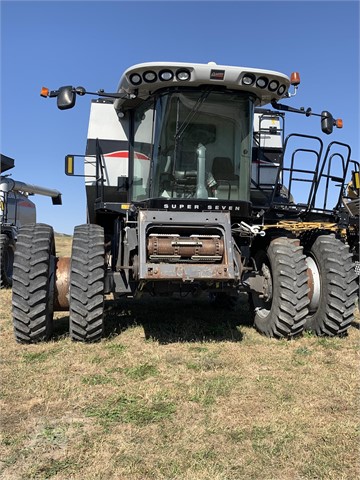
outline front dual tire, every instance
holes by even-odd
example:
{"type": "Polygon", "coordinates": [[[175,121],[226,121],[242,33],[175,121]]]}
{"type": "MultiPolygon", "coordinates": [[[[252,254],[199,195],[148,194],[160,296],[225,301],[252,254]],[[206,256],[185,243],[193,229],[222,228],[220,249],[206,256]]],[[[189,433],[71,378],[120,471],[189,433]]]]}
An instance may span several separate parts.
{"type": "Polygon", "coordinates": [[[73,240],[70,271],[69,310],[70,337],[75,341],[86,342],[94,342],[98,341],[102,338],[104,329],[104,295],[105,273],[105,262],[104,231],[101,226],[92,224],[86,224],[75,227],[73,240]]]}
{"type": "Polygon", "coordinates": [[[35,343],[49,339],[52,333],[53,323],[53,311],[55,258],[55,245],[53,228],[48,225],[44,224],[28,224],[19,229],[14,257],[12,281],[12,301],[13,323],[15,338],[20,343],[35,343]]]}
{"type": "Polygon", "coordinates": [[[285,237],[273,239],[268,246],[257,252],[254,258],[257,270],[262,277],[263,291],[251,294],[251,300],[254,318],[254,325],[258,331],[269,337],[282,338],[290,338],[302,333],[308,313],[309,300],[308,295],[309,289],[307,283],[307,266],[305,256],[298,240],[285,237]]]}
{"type": "Polygon", "coordinates": [[[313,243],[309,242],[306,247],[307,261],[313,285],[313,298],[309,306],[309,314],[306,319],[305,329],[315,332],[318,336],[342,336],[346,333],[354,318],[355,303],[358,291],[357,277],[352,259],[348,246],[332,234],[318,236],[313,243]]]}
{"type": "MultiPolygon", "coordinates": [[[[52,336],[53,324],[56,260],[54,234],[52,227],[44,224],[32,224],[19,228],[13,267],[13,284],[12,301],[13,323],[15,338],[19,343],[36,343],[47,340],[52,336]]],[[[104,251],[104,233],[101,226],[87,224],[76,227],[74,232],[70,273],[69,300],[69,317],[70,337],[74,340],[84,342],[94,342],[100,340],[103,334],[104,326],[104,292],[105,274],[104,251]]]]}
{"type": "Polygon", "coordinates": [[[304,250],[297,240],[283,237],[275,239],[265,248],[257,252],[255,256],[256,267],[263,280],[263,292],[253,293],[250,298],[254,312],[254,326],[262,333],[269,337],[284,338],[290,338],[301,334],[304,329],[313,332],[319,336],[345,336],[354,318],[354,313],[358,292],[357,277],[348,245],[344,243],[333,234],[325,234],[308,240],[304,239],[304,250]]]}

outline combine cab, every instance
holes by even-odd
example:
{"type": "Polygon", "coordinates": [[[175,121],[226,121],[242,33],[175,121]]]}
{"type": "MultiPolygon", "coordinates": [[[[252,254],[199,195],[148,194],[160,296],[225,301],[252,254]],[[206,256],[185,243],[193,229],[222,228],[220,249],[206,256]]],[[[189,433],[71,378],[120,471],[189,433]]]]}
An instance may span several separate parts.
{"type": "Polygon", "coordinates": [[[252,306],[255,327],[269,337],[292,338],[308,328],[320,335],[344,335],[352,322],[357,294],[357,284],[352,256],[344,232],[349,225],[349,218],[342,213],[343,205],[329,195],[336,182],[336,193],[342,191],[350,160],[350,147],[334,141],[325,152],[321,138],[295,134],[284,137],[285,114],[289,113],[320,117],[322,131],[329,135],[335,126],[341,126],[329,112],[313,113],[310,109],[294,108],[278,102],[294,96],[300,82],[298,73],[290,77],[274,71],[211,64],[163,63],[147,63],[134,66],[124,72],[116,93],[88,92],[82,87],[63,87],[53,91],[42,89],[42,97],[55,97],[60,110],[74,107],[77,95],[93,94],[99,98],[92,100],[86,155],[66,155],[66,171],[68,175],[84,174],[88,216],[87,223],[75,228],[71,259],[54,259],[51,227],[34,226],[31,235],[35,237],[40,229],[44,230],[44,254],[41,264],[50,276],[43,282],[41,299],[34,300],[31,285],[38,280],[30,257],[26,262],[18,257],[18,264],[26,263],[29,288],[22,297],[16,283],[14,288],[13,313],[16,340],[26,343],[44,340],[50,336],[53,308],[69,310],[71,339],[84,342],[98,341],[102,336],[104,327],[104,295],[134,297],[143,293],[160,294],[207,292],[214,298],[237,297],[240,292],[247,292],[252,306]],[[327,169],[334,156],[341,159],[342,172],[336,176],[327,169]],[[294,141],[300,145],[289,155],[290,147],[294,141]],[[307,141],[316,146],[303,146],[307,141]],[[78,173],[81,163],[85,169],[78,173]]]}

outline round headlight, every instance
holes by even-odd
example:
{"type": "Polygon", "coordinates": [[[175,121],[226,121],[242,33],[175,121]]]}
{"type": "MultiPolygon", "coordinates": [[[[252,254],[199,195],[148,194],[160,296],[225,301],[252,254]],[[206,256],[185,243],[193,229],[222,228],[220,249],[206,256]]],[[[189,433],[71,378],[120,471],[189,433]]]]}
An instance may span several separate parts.
{"type": "Polygon", "coordinates": [[[168,81],[172,80],[172,79],[174,75],[172,71],[168,70],[164,70],[160,72],[159,75],[160,80],[164,81],[168,81]]]}
{"type": "Polygon", "coordinates": [[[146,71],[148,72],[144,72],[143,77],[146,82],[150,83],[155,82],[157,77],[156,78],[156,73],[152,71],[146,71]]]}
{"type": "Polygon", "coordinates": [[[138,85],[140,84],[142,80],[140,75],[136,73],[132,73],[134,74],[130,75],[130,82],[134,85],[138,85]]]}
{"type": "Polygon", "coordinates": [[[282,84],[279,88],[278,90],[278,94],[281,95],[283,95],[284,94],[286,90],[286,86],[282,84]]]}
{"type": "Polygon", "coordinates": [[[264,88],[266,87],[268,83],[268,79],[267,78],[262,76],[257,79],[256,84],[259,88],[264,88]]]}
{"type": "Polygon", "coordinates": [[[185,81],[190,79],[190,72],[187,70],[178,70],[176,73],[176,75],[177,79],[181,81],[185,81]]]}
{"type": "Polygon", "coordinates": [[[242,79],[242,84],[245,85],[249,86],[253,84],[255,81],[255,76],[252,74],[245,74],[242,79]]]}
{"type": "Polygon", "coordinates": [[[276,91],[279,86],[279,82],[276,80],[272,80],[269,84],[268,89],[269,87],[269,90],[273,92],[276,91]]]}

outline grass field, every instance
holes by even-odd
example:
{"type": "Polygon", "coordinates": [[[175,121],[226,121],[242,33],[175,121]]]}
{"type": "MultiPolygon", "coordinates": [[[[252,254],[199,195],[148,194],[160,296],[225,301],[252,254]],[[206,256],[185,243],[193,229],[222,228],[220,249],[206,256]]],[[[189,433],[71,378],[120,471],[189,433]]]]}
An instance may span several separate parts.
{"type": "MultiPolygon", "coordinates": [[[[320,338],[307,334],[294,341],[275,341],[261,336],[250,326],[246,298],[241,300],[235,310],[230,312],[217,309],[205,298],[145,298],[115,305],[112,301],[106,304],[106,336],[99,344],[87,345],[71,342],[68,337],[68,313],[56,313],[54,341],[35,345],[19,345],[14,340],[11,321],[11,291],[1,291],[1,450],[0,479],[145,480],[149,479],[210,480],[260,479],[265,480],[298,480],[302,479],[353,480],[360,477],[359,423],[360,347],[359,315],[345,338],[320,338]]],[[[58,252],[67,253],[69,238],[57,239],[58,252]]]]}

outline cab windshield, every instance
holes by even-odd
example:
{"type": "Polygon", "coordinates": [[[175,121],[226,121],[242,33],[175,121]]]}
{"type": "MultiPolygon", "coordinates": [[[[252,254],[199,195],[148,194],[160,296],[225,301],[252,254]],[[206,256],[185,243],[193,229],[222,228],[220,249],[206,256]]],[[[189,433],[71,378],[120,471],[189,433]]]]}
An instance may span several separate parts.
{"type": "MultiPolygon", "coordinates": [[[[250,190],[253,105],[252,97],[242,92],[206,91],[184,91],[162,93],[151,107],[151,116],[153,121],[152,144],[152,157],[146,187],[146,196],[151,198],[196,199],[249,200],[250,190]]],[[[149,109],[146,116],[150,117],[149,109]]]]}

